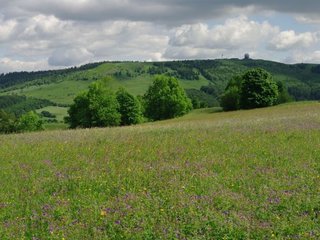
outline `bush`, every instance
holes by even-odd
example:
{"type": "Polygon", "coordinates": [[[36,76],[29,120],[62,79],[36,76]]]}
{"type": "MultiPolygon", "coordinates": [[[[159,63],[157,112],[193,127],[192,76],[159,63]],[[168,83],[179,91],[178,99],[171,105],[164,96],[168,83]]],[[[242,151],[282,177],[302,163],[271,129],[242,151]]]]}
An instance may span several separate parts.
{"type": "Polygon", "coordinates": [[[21,132],[27,132],[43,130],[43,122],[38,114],[33,111],[31,111],[21,116],[18,120],[16,124],[16,131],[21,132]]]}
{"type": "Polygon", "coordinates": [[[56,118],[56,115],[51,113],[48,111],[41,111],[40,115],[43,117],[50,118],[56,118]]]}
{"type": "Polygon", "coordinates": [[[172,77],[162,76],[157,76],[151,85],[144,96],[145,104],[145,112],[147,117],[153,120],[159,120],[168,119],[176,117],[181,116],[187,113],[192,109],[192,105],[191,100],[187,97],[185,92],[183,88],[179,84],[178,80],[172,77]]]}
{"type": "Polygon", "coordinates": [[[232,87],[228,88],[222,96],[220,100],[221,107],[222,107],[224,111],[229,111],[236,110],[240,109],[240,92],[239,88],[235,86],[230,86],[232,87]]]}
{"type": "Polygon", "coordinates": [[[11,133],[15,131],[15,117],[12,115],[2,110],[0,110],[0,133],[11,133]]]}

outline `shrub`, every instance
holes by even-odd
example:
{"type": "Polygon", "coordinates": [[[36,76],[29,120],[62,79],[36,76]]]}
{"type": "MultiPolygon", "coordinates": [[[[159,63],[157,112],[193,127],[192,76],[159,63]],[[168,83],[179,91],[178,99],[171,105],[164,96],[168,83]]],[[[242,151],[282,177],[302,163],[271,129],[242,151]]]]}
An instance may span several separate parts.
{"type": "Polygon", "coordinates": [[[15,117],[12,115],[2,110],[0,110],[0,133],[11,133],[15,131],[15,117]]]}
{"type": "Polygon", "coordinates": [[[31,111],[21,116],[18,120],[16,124],[16,131],[21,132],[27,132],[43,130],[43,122],[38,114],[33,111],[31,111]]]}
{"type": "Polygon", "coordinates": [[[231,87],[227,89],[223,95],[221,96],[220,103],[224,111],[229,111],[236,110],[240,109],[240,92],[239,88],[235,86],[231,86],[231,87]]]}

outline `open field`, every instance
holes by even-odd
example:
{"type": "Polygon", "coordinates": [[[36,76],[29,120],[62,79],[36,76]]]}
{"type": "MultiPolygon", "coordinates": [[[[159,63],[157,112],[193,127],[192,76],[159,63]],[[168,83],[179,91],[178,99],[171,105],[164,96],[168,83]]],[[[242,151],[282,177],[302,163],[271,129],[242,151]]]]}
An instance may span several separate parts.
{"type": "Polygon", "coordinates": [[[320,239],[320,102],[308,102],[282,105],[276,107],[254,110],[223,113],[216,109],[196,111],[182,118],[130,127],[83,130],[56,131],[0,136],[0,239],[275,239],[320,239]]]}

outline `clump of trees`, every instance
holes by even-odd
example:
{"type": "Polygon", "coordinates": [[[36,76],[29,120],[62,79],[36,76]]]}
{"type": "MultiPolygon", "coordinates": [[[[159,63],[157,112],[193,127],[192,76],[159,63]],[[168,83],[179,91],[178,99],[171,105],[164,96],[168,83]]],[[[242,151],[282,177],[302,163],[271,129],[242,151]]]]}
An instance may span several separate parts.
{"type": "Polygon", "coordinates": [[[164,76],[159,76],[155,78],[152,84],[147,91],[144,96],[145,108],[145,114],[149,119],[154,120],[159,120],[168,119],[176,117],[181,116],[187,113],[192,109],[192,105],[191,101],[187,96],[184,89],[180,86],[178,81],[176,78],[164,76]]]}
{"type": "Polygon", "coordinates": [[[121,119],[121,115],[119,111],[119,104],[114,93],[110,89],[103,87],[103,84],[99,82],[95,82],[89,86],[89,90],[80,94],[75,98],[73,103],[68,111],[69,117],[66,118],[66,122],[69,123],[71,128],[81,127],[85,128],[96,127],[112,126],[116,126],[120,125],[121,119]]]}
{"type": "Polygon", "coordinates": [[[68,111],[69,116],[65,119],[72,129],[79,127],[83,128],[131,125],[141,123],[144,119],[153,120],[162,120],[177,117],[189,112],[192,108],[191,100],[186,95],[185,91],[179,84],[178,80],[172,77],[164,76],[157,76],[143,97],[138,98],[128,93],[125,89],[121,88],[116,92],[112,91],[100,82],[95,82],[90,86],[88,91],[80,94],[75,98],[73,103],[68,111]]]}
{"type": "Polygon", "coordinates": [[[4,134],[11,133],[27,132],[43,130],[43,122],[38,114],[32,111],[22,115],[18,118],[17,118],[13,115],[2,110],[0,110],[0,133],[6,133],[4,134]]]}
{"type": "Polygon", "coordinates": [[[229,82],[226,88],[224,93],[221,97],[220,101],[221,105],[225,111],[235,110],[242,109],[248,109],[266,107],[290,101],[289,95],[283,83],[274,81],[272,75],[264,69],[258,68],[249,70],[242,75],[233,77],[229,82]]]}

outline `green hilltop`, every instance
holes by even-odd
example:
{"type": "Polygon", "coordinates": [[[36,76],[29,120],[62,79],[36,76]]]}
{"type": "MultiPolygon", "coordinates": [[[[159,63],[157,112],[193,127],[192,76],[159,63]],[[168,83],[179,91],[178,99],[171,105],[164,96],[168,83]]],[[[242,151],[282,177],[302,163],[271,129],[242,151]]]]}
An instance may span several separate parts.
{"type": "Polygon", "coordinates": [[[155,75],[162,74],[176,77],[184,88],[191,99],[196,99],[203,103],[203,106],[219,106],[217,99],[224,90],[228,81],[233,76],[241,73],[250,68],[257,67],[263,68],[273,74],[275,80],[284,82],[290,93],[295,100],[316,100],[320,99],[320,65],[312,64],[301,64],[289,65],[270,61],[246,59],[218,59],[216,60],[197,60],[162,62],[104,62],[87,64],[80,67],[75,67],[67,69],[32,72],[19,72],[4,74],[0,74],[0,108],[13,112],[18,115],[22,112],[39,109],[50,106],[53,112],[57,111],[67,113],[65,109],[71,103],[76,95],[80,92],[87,89],[92,82],[99,80],[105,81],[113,90],[123,86],[131,93],[135,95],[143,95],[146,90],[153,80],[155,75]],[[26,96],[25,102],[21,102],[21,96],[26,96]]]}

